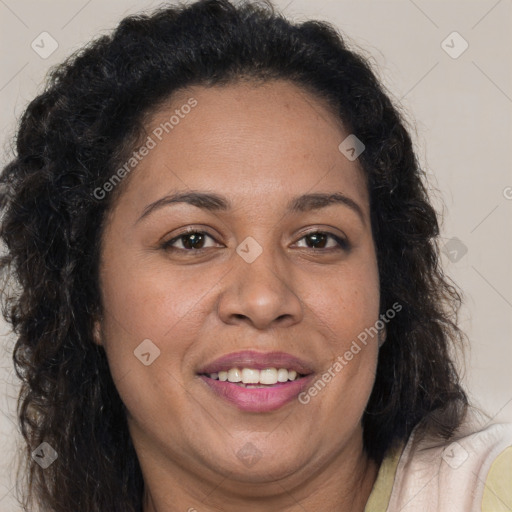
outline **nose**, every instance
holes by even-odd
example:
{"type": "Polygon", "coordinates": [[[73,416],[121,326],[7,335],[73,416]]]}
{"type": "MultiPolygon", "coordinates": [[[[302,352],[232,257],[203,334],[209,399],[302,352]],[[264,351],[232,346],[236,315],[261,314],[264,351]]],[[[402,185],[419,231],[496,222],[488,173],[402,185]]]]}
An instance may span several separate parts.
{"type": "Polygon", "coordinates": [[[293,325],[301,321],[303,317],[303,305],[297,294],[293,280],[293,269],[287,265],[284,257],[279,255],[279,250],[272,251],[264,249],[254,262],[249,263],[236,254],[234,269],[226,275],[225,286],[218,298],[218,315],[224,323],[233,325],[247,323],[260,330],[278,326],[285,327],[293,325]]]}

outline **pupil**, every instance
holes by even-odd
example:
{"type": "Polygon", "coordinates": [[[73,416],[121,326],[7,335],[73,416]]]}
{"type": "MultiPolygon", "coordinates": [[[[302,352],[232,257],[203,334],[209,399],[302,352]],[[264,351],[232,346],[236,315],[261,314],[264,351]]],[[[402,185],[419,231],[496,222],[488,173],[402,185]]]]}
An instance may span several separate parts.
{"type": "Polygon", "coordinates": [[[313,240],[314,248],[318,248],[318,241],[320,238],[322,239],[320,243],[321,243],[321,248],[323,248],[325,244],[326,235],[324,234],[313,234],[309,235],[310,240],[313,240]],[[316,239],[316,243],[315,241],[316,239]]]}
{"type": "Polygon", "coordinates": [[[202,247],[197,247],[196,243],[203,241],[203,236],[200,234],[188,234],[190,235],[185,235],[183,238],[183,243],[185,247],[190,248],[200,248],[202,247]]]}

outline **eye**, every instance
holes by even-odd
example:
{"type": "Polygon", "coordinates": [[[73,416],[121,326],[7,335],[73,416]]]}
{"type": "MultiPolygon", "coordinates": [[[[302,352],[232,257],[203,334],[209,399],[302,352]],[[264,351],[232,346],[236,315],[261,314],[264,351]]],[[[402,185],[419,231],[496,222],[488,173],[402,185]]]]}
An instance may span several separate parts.
{"type": "Polygon", "coordinates": [[[314,231],[307,234],[299,240],[310,240],[312,247],[305,246],[306,248],[310,248],[314,250],[323,249],[345,250],[349,250],[350,246],[349,241],[345,239],[331,233],[327,232],[318,231],[314,231]],[[326,247],[328,239],[331,239],[334,243],[330,247],[326,247]]]}
{"type": "MultiPolygon", "coordinates": [[[[210,247],[215,247],[215,239],[206,232],[192,229],[163,243],[162,248],[169,251],[199,252],[210,247]],[[208,239],[214,242],[214,245],[206,245],[208,239]]],[[[314,231],[303,236],[300,240],[306,240],[306,246],[302,246],[316,251],[321,250],[349,250],[350,246],[349,242],[343,238],[328,232],[318,231],[314,231]],[[332,245],[328,245],[330,239],[332,245]]]]}
{"type": "Polygon", "coordinates": [[[182,251],[195,252],[215,245],[205,246],[206,240],[209,239],[214,241],[213,237],[205,232],[201,231],[190,230],[177,236],[172,239],[167,241],[162,244],[162,248],[166,250],[180,250],[182,251]],[[176,248],[175,244],[182,244],[181,247],[178,245],[176,248]]]}

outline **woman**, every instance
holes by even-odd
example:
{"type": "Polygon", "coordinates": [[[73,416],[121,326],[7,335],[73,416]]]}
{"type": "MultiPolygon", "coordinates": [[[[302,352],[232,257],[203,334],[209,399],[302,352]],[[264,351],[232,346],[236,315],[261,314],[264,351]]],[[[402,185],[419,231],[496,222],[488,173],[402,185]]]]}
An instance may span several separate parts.
{"type": "Polygon", "coordinates": [[[491,510],[508,499],[505,468],[510,476],[510,426],[477,424],[449,354],[463,336],[455,322],[460,295],[444,276],[438,262],[438,221],[427,195],[409,137],[398,114],[365,61],[349,49],[333,28],[315,21],[294,25],[269,7],[249,3],[236,7],[226,0],[206,0],[124,19],[114,33],[92,43],[54,71],[45,92],[31,102],[20,123],[16,157],[2,172],[3,239],[8,251],[1,265],[18,285],[4,298],[5,314],[18,336],[13,359],[22,382],[18,416],[27,445],[27,506],[50,511],[163,511],[436,510],[491,510]]]}

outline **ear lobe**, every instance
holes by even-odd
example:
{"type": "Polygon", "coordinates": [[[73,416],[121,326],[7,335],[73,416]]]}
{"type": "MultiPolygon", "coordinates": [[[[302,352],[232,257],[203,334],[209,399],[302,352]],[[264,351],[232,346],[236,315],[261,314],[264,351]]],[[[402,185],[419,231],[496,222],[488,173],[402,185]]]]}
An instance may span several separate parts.
{"type": "Polygon", "coordinates": [[[387,330],[385,324],[383,328],[379,330],[378,335],[378,346],[379,348],[383,345],[386,340],[387,336],[387,330]]]}
{"type": "Polygon", "coordinates": [[[101,324],[99,320],[95,320],[93,326],[92,334],[94,343],[100,346],[104,345],[103,344],[102,342],[101,329],[101,324]]]}

